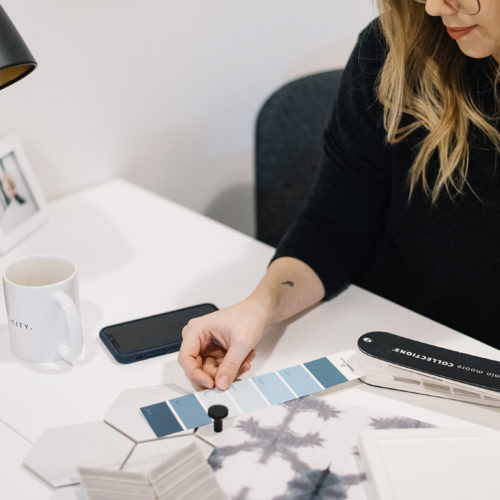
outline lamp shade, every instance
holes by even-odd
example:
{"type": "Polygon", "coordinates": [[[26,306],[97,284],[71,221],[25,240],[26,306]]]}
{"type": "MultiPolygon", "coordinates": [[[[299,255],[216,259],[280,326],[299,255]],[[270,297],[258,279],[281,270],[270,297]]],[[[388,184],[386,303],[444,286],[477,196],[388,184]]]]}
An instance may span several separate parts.
{"type": "Polygon", "coordinates": [[[0,5],[0,90],[19,80],[34,70],[37,64],[34,58],[4,9],[0,5]]]}

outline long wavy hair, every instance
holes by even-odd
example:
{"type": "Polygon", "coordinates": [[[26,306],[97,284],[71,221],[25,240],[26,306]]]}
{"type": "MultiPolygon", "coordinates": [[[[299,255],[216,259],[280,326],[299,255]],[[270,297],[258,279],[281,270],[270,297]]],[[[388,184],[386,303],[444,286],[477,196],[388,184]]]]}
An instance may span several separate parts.
{"type": "Polygon", "coordinates": [[[429,17],[425,12],[425,6],[412,0],[377,0],[380,13],[380,24],[389,50],[378,80],[377,95],[384,108],[384,125],[389,143],[399,143],[419,129],[424,131],[423,139],[419,141],[417,152],[408,177],[410,198],[419,184],[434,204],[443,190],[452,198],[462,193],[467,185],[471,132],[475,129],[480,132],[492,149],[500,153],[500,134],[496,127],[498,116],[498,85],[500,73],[497,62],[491,57],[487,60],[489,80],[475,83],[472,65],[478,62],[465,56],[446,32],[440,18],[429,17]],[[480,101],[478,89],[485,89],[485,85],[494,96],[494,109],[485,109],[480,101]],[[430,174],[428,164],[434,154],[440,164],[437,173],[430,174]]]}

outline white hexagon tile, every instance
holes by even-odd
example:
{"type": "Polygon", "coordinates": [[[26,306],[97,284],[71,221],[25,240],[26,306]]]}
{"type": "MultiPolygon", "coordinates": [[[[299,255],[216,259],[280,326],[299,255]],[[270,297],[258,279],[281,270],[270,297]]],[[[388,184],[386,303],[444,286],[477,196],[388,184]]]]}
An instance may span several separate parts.
{"type": "Polygon", "coordinates": [[[57,488],[54,493],[50,498],[50,500],[82,500],[82,494],[80,486],[76,485],[77,486],[70,486],[57,488]]]}
{"type": "MultiPolygon", "coordinates": [[[[142,414],[139,409],[142,407],[164,401],[183,395],[178,392],[168,388],[164,385],[158,385],[129,389],[121,392],[104,418],[104,421],[124,434],[136,442],[147,441],[157,439],[157,437],[142,414]]],[[[186,431],[182,431],[171,435],[170,437],[194,434],[192,429],[186,431]]]]}
{"type": "Polygon", "coordinates": [[[77,466],[106,467],[117,469],[123,464],[135,445],[133,441],[103,422],[91,422],[82,424],[53,428],[44,432],[23,462],[26,466],[44,479],[55,488],[68,485],[74,484],[79,482],[76,470],[77,466]]]}

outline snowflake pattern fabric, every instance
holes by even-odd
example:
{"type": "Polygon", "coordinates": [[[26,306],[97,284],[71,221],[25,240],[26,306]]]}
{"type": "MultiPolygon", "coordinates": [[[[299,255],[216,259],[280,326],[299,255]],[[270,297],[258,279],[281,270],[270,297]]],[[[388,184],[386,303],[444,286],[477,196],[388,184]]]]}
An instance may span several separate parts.
{"type": "Polygon", "coordinates": [[[364,485],[366,479],[357,451],[359,432],[365,429],[379,429],[433,427],[429,424],[409,418],[385,414],[357,406],[335,405],[327,398],[315,396],[308,396],[256,412],[251,415],[235,418],[224,431],[211,439],[216,448],[209,458],[209,462],[230,498],[236,500],[340,499],[353,500],[366,500],[364,485]]]}

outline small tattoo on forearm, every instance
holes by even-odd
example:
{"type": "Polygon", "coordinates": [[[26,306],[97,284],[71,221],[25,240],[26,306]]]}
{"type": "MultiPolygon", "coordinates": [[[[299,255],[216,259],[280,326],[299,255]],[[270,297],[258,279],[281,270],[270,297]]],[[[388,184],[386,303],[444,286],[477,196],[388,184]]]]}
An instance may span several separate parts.
{"type": "Polygon", "coordinates": [[[280,284],[285,285],[290,285],[288,286],[293,287],[295,283],[292,281],[288,280],[283,282],[280,284]]]}

